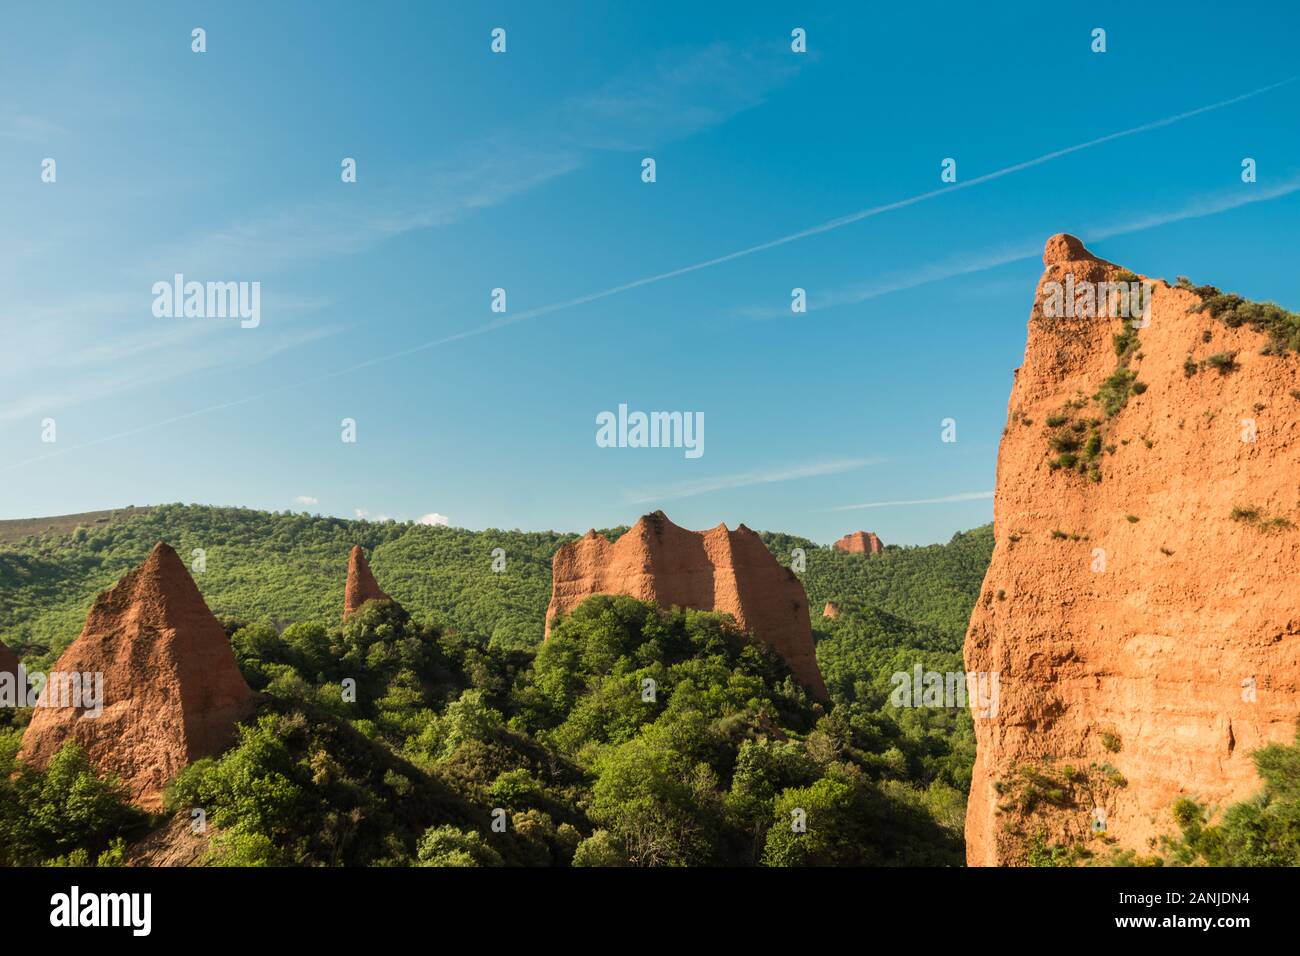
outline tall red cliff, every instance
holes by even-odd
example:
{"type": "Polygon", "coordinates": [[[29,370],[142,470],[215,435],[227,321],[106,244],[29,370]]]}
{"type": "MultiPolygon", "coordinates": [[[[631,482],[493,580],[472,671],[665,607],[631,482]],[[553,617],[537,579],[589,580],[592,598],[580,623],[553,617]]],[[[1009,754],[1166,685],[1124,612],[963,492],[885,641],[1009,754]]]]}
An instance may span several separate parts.
{"type": "Polygon", "coordinates": [[[144,563],[96,598],[80,636],[62,653],[22,740],[23,759],[41,769],[68,739],[78,742],[97,768],[113,772],[123,781],[135,802],[149,809],[161,808],[165,784],[191,761],[223,751],[233,740],[237,722],[251,715],[256,699],[240,673],[229,641],[174,549],[159,541],[144,563]],[[93,700],[81,699],[82,706],[48,706],[75,702],[54,694],[54,675],[102,675],[102,711],[96,714],[93,700]]]}
{"type": "Polygon", "coordinates": [[[884,544],[874,532],[857,531],[846,535],[835,542],[834,549],[845,552],[872,555],[878,555],[884,552],[884,544]]]}
{"type": "Polygon", "coordinates": [[[593,594],[624,594],[665,607],[675,606],[728,613],[755,638],[776,650],[797,678],[814,696],[822,700],[829,698],[816,661],[806,594],[796,575],[776,561],[757,534],[742,525],[730,532],[723,523],[708,531],[696,532],[677,527],[660,511],[643,517],[613,544],[592,530],[580,540],[563,544],[553,558],[553,592],[547,612],[546,636],[555,618],[568,613],[593,594]]]}
{"type": "Polygon", "coordinates": [[[1091,317],[1080,294],[1094,283],[1142,279],[1092,255],[1073,237],[1059,235],[1047,243],[1022,366],[1016,374],[998,458],[995,502],[995,550],[968,631],[964,654],[968,670],[999,675],[1000,699],[994,715],[974,719],[978,747],[966,820],[967,857],[972,866],[1024,863],[1026,842],[1039,836],[1060,846],[1082,845],[1103,858],[1111,847],[1149,852],[1159,835],[1176,832],[1169,808],[1183,794],[1219,808],[1252,795],[1260,786],[1250,754],[1265,743],[1293,741],[1300,701],[1300,355],[1260,353],[1269,337],[1243,324],[1232,327],[1201,307],[1202,293],[1153,280],[1149,313],[1140,328],[1117,307],[1091,317]],[[1085,308],[1063,315],[1062,288],[1085,308]]]}
{"type": "Polygon", "coordinates": [[[350,553],[345,592],[345,602],[343,615],[345,619],[370,600],[390,601],[394,600],[382,590],[370,569],[362,548],[358,545],[353,547],[350,553]]]}

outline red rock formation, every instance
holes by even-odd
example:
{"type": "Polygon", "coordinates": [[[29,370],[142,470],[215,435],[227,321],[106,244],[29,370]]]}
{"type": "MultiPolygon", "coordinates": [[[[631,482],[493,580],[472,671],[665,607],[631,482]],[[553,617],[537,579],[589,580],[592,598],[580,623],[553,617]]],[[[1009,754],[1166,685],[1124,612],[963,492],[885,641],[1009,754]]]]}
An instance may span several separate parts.
{"type": "Polygon", "coordinates": [[[806,593],[794,573],[778,564],[757,534],[742,525],[730,532],[723,523],[705,533],[680,529],[660,511],[642,518],[614,544],[592,530],[580,540],[562,545],[553,558],[553,593],[547,612],[546,636],[554,619],[568,613],[594,593],[625,594],[666,607],[674,606],[731,613],[740,626],[777,651],[800,682],[817,698],[827,700],[827,692],[816,662],[806,593]]]}
{"type": "Polygon", "coordinates": [[[228,640],[174,549],[159,541],[144,563],[96,598],[80,636],[61,654],[53,674],[102,674],[102,712],[96,717],[84,708],[37,706],[23,738],[23,758],[40,769],[69,740],[75,740],[99,769],[113,772],[125,783],[134,801],[147,809],[160,808],[166,783],[193,760],[220,752],[233,740],[236,723],[252,714],[256,698],[243,679],[228,640]]]}
{"type": "Polygon", "coordinates": [[[1057,236],[1048,241],[1023,364],[1016,374],[997,464],[994,554],[968,632],[964,651],[968,670],[1001,675],[997,715],[974,720],[978,748],[965,829],[968,863],[994,865],[1023,862],[1025,838],[1043,827],[1052,843],[1088,842],[1103,858],[1107,850],[1089,834],[1094,809],[1104,810],[1106,837],[1145,854],[1153,837],[1176,831],[1169,807],[1182,794],[1221,807],[1252,795],[1260,786],[1250,753],[1267,742],[1292,742],[1300,709],[1300,515],[1297,511],[1297,477],[1300,473],[1300,356],[1259,354],[1265,336],[1188,310],[1200,297],[1156,280],[1148,320],[1128,361],[1144,388],[1111,417],[1092,397],[1118,366],[1114,340],[1129,318],[1065,318],[1044,304],[1069,274],[1074,282],[1118,281],[1121,269],[1094,257],[1073,237],[1057,236]],[[1039,808],[1026,816],[1010,799],[1025,766],[1055,773],[1109,763],[1128,783],[1105,788],[1100,807],[1039,808]],[[1073,430],[1073,421],[1085,422],[1081,440],[1101,433],[1101,448],[1083,468],[1049,447],[1050,439],[1073,430]],[[1194,367],[1203,357],[1236,351],[1238,368],[1229,374],[1194,367]],[[1234,516],[1234,508],[1254,508],[1285,523],[1234,516]],[[1244,418],[1257,423],[1257,440],[1243,442],[1244,418]]]}
{"type": "Polygon", "coordinates": [[[360,546],[354,546],[350,553],[345,594],[345,603],[343,615],[345,619],[358,609],[368,600],[392,601],[392,598],[381,589],[369,567],[364,552],[360,546]]]}
{"type": "Polygon", "coordinates": [[[883,553],[884,545],[874,532],[857,531],[846,535],[833,544],[835,549],[849,553],[855,553],[871,555],[877,555],[883,553]]]}
{"type": "Polygon", "coordinates": [[[840,614],[839,610],[833,602],[827,602],[823,610],[822,615],[825,618],[838,618],[840,614]]]}

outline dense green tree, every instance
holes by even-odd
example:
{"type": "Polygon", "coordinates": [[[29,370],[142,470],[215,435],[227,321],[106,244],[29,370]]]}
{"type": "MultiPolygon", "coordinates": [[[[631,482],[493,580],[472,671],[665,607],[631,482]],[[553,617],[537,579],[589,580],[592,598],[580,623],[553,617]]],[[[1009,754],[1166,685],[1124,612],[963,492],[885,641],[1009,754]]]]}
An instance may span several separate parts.
{"type": "Polygon", "coordinates": [[[126,791],[112,775],[100,775],[90,764],[83,749],[69,741],[51,759],[42,773],[16,760],[22,738],[13,730],[0,732],[0,865],[36,865],[75,852],[76,859],[63,861],[88,866],[121,835],[138,832],[146,816],[128,805],[126,791]]]}
{"type": "MultiPolygon", "coordinates": [[[[784,535],[764,536],[779,560],[804,546],[809,566],[801,575],[816,611],[829,598],[842,608],[839,619],[814,618],[817,652],[833,700],[814,702],[772,650],[754,641],[723,614],[657,607],[625,596],[594,596],[554,625],[550,640],[540,644],[552,553],[568,535],[465,531],[228,509],[168,506],[74,535],[38,537],[0,550],[0,616],[30,664],[48,663],[77,631],[93,594],[139,561],[157,539],[207,551],[207,568],[195,580],[225,624],[239,664],[264,701],[231,750],[187,768],[169,791],[171,809],[203,808],[212,827],[208,862],[230,865],[629,865],[797,863],[960,863],[961,799],[973,759],[973,736],[966,708],[898,708],[890,701],[891,675],[914,667],[960,672],[960,637],[992,544],[987,528],[928,549],[889,548],[881,557],[847,555],[784,535]],[[367,547],[378,578],[402,603],[371,602],[344,621],[340,618],[346,552],[354,542],[367,547]],[[815,811],[808,831],[796,836],[785,816],[796,804],[815,811]],[[492,571],[493,547],[506,550],[505,571],[492,571]],[[509,823],[503,834],[490,826],[498,809],[509,823]]],[[[71,862],[120,861],[138,815],[84,763],[39,773],[14,763],[17,735],[0,731],[12,752],[0,788],[0,827],[27,860],[71,862]]],[[[22,726],[22,713],[3,717],[8,727],[22,726]]]]}
{"type": "Polygon", "coordinates": [[[418,865],[436,867],[468,867],[501,866],[503,862],[501,855],[484,841],[480,834],[470,831],[463,831],[448,825],[430,828],[420,840],[417,855],[418,865]]]}
{"type": "Polygon", "coordinates": [[[1251,754],[1263,784],[1261,791],[1251,798],[1228,807],[1217,824],[1212,824],[1209,809],[1190,799],[1182,798],[1175,803],[1171,814],[1181,833],[1177,839],[1165,839],[1166,862],[1175,865],[1256,866],[1300,866],[1300,730],[1293,745],[1270,744],[1251,754]]]}

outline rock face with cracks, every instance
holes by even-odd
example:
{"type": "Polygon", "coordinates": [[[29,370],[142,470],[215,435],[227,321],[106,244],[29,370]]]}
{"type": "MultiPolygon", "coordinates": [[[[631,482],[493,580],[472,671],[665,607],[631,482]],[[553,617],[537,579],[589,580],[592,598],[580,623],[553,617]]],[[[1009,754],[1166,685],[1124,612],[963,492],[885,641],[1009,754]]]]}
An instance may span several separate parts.
{"type": "Polygon", "coordinates": [[[974,719],[978,747],[964,833],[970,865],[1024,863],[1027,841],[1041,836],[1063,846],[1080,841],[1104,854],[1106,845],[1087,841],[1098,809],[1113,847],[1148,852],[1159,835],[1176,832],[1169,809],[1180,795],[1220,807],[1251,796],[1260,787],[1250,753],[1268,742],[1291,742],[1300,708],[1300,357],[1260,354],[1267,336],[1190,310],[1201,301],[1195,292],[1137,276],[1091,255],[1075,237],[1060,235],[1048,240],[1022,367],[1016,372],[997,464],[994,554],[966,636],[967,670],[998,673],[1001,698],[994,717],[974,719]],[[1087,314],[1086,291],[1099,282],[1148,281],[1152,290],[1147,316],[1087,314]],[[1068,766],[1107,781],[1091,795],[1027,805],[1013,798],[1035,774],[1062,780],[1068,766]],[[1070,288],[1077,307],[1062,315],[1061,287],[1070,288]],[[1222,372],[1209,357],[1233,352],[1236,360],[1222,372]]]}
{"type": "Polygon", "coordinates": [[[552,622],[595,594],[624,594],[665,607],[673,606],[730,613],[740,626],[780,655],[799,682],[817,699],[827,700],[827,691],[816,662],[806,591],[793,572],[779,565],[759,536],[743,525],[730,532],[724,524],[700,533],[676,526],[660,511],[643,517],[613,544],[593,530],[577,541],[563,544],[553,558],[553,591],[547,614],[546,634],[548,638],[552,622]]]}
{"type": "Polygon", "coordinates": [[[23,738],[22,758],[40,769],[70,739],[82,747],[98,770],[111,772],[122,780],[135,803],[151,811],[162,807],[165,784],[190,762],[223,751],[234,739],[236,724],[252,714],[256,698],[243,679],[223,628],[212,614],[175,550],[160,541],[142,564],[96,598],[80,636],[60,655],[23,738]],[[102,675],[102,701],[74,697],[59,688],[61,681],[78,674],[83,687],[95,687],[95,675],[102,675]]]}

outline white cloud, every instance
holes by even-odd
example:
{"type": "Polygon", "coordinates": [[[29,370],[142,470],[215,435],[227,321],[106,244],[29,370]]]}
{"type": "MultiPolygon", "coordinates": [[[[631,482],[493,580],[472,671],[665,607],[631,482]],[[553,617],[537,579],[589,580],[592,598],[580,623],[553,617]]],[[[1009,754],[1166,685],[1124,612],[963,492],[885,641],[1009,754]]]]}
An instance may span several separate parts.
{"type": "Polygon", "coordinates": [[[300,505],[309,506],[319,505],[319,501],[316,497],[305,495],[300,495],[295,497],[295,502],[300,505]]]}
{"type": "Polygon", "coordinates": [[[449,517],[435,512],[426,514],[417,519],[416,523],[421,525],[440,526],[449,526],[449,517]]]}
{"type": "Polygon", "coordinates": [[[354,513],[357,519],[364,520],[368,518],[370,512],[365,508],[354,508],[354,513]]]}
{"type": "Polygon", "coordinates": [[[690,480],[671,484],[655,492],[644,491],[631,493],[626,500],[633,505],[691,497],[717,491],[840,473],[878,463],[881,459],[850,459],[824,462],[782,469],[758,470],[742,473],[690,480]]]}

